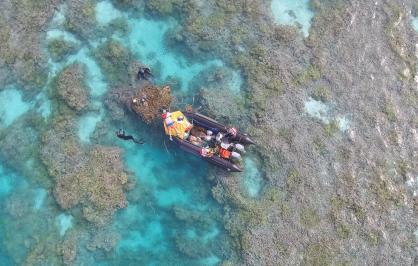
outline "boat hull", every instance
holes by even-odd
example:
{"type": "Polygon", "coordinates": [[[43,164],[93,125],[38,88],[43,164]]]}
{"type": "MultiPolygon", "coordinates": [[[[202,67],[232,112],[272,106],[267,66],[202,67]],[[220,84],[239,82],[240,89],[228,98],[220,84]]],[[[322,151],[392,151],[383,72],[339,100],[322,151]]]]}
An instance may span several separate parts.
{"type": "Polygon", "coordinates": [[[193,144],[186,140],[183,140],[179,138],[175,137],[173,140],[180,148],[188,152],[200,157],[205,160],[226,170],[230,172],[241,172],[242,170],[240,167],[228,160],[226,160],[216,155],[214,155],[210,157],[205,157],[201,156],[201,150],[202,148],[193,144]]]}

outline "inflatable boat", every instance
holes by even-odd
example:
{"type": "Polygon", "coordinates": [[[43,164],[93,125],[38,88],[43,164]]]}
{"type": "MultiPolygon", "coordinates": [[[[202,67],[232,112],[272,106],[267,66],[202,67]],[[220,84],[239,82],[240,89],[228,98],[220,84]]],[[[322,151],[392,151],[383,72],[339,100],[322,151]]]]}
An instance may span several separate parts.
{"type": "Polygon", "coordinates": [[[197,156],[227,171],[234,172],[240,172],[242,171],[241,167],[232,160],[232,158],[225,158],[219,153],[219,149],[202,145],[198,145],[190,140],[190,133],[192,128],[194,127],[205,130],[205,133],[209,131],[215,136],[227,136],[231,131],[234,134],[229,134],[228,141],[234,145],[239,144],[244,145],[255,144],[246,134],[238,132],[235,128],[230,128],[218,122],[213,119],[199,113],[175,111],[171,113],[163,113],[162,117],[165,131],[170,137],[180,148],[197,156]],[[212,151],[216,149],[216,153],[212,151]]]}

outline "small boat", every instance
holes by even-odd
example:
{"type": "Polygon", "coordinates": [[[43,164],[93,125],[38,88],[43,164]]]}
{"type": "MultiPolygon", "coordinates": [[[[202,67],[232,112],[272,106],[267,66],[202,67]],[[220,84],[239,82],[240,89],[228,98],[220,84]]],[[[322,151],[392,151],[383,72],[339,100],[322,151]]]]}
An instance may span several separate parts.
{"type": "Polygon", "coordinates": [[[248,135],[238,132],[235,128],[230,128],[218,122],[213,119],[199,113],[175,111],[171,113],[163,113],[162,117],[165,131],[176,144],[182,149],[195,155],[200,157],[205,160],[226,170],[232,172],[241,172],[242,170],[239,166],[230,159],[227,159],[221,156],[219,152],[211,153],[211,150],[217,150],[206,147],[202,145],[197,145],[190,140],[190,133],[193,127],[203,128],[206,131],[211,131],[215,136],[219,133],[224,136],[228,134],[232,129],[233,135],[229,134],[230,136],[228,139],[229,143],[245,145],[254,144],[254,142],[250,139],[248,135]]]}

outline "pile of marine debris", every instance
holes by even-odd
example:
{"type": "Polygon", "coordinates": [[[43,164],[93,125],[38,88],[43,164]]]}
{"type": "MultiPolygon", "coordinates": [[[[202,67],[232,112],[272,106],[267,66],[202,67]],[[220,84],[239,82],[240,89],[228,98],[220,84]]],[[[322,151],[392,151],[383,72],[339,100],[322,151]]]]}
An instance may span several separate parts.
{"type": "Polygon", "coordinates": [[[145,122],[149,124],[153,121],[160,116],[162,109],[167,109],[170,105],[173,99],[169,85],[162,88],[159,88],[152,85],[148,85],[142,88],[141,88],[134,92],[133,96],[131,97],[130,108],[132,110],[142,118],[145,122]]]}

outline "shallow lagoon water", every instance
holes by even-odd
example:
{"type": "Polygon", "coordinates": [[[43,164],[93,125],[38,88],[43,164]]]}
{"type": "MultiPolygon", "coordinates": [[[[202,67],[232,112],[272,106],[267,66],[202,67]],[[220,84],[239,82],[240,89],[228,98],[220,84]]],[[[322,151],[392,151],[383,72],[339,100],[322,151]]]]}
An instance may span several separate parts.
{"type": "Polygon", "coordinates": [[[414,30],[418,32],[418,17],[412,17],[411,19],[411,23],[414,30]]]}
{"type": "Polygon", "coordinates": [[[309,98],[304,104],[304,111],[310,116],[320,121],[325,124],[329,124],[332,121],[336,122],[338,127],[339,128],[341,132],[346,132],[350,127],[351,122],[350,121],[347,117],[347,116],[340,115],[336,115],[335,117],[331,115],[331,107],[328,105],[320,101],[316,100],[312,98],[309,98]]]}
{"type": "Polygon", "coordinates": [[[127,38],[121,40],[123,43],[128,45],[129,49],[139,57],[143,63],[152,66],[160,67],[159,72],[159,80],[162,81],[172,78],[176,79],[180,83],[181,91],[185,94],[190,88],[188,86],[191,80],[202,71],[213,66],[222,66],[223,64],[221,60],[215,60],[204,62],[192,62],[183,56],[170,51],[164,44],[164,36],[167,31],[176,27],[177,22],[173,20],[161,21],[156,21],[145,19],[132,19],[128,21],[131,31],[127,38]]]}
{"type": "Polygon", "coordinates": [[[22,115],[29,110],[30,104],[22,100],[22,93],[18,89],[14,88],[10,88],[0,92],[0,125],[7,127],[11,125],[18,117],[22,115]]]}
{"type": "Polygon", "coordinates": [[[254,160],[254,159],[249,158],[245,158],[245,168],[244,181],[245,189],[248,195],[253,198],[259,196],[261,190],[263,185],[263,179],[254,160]]]}
{"type": "Polygon", "coordinates": [[[303,34],[306,38],[309,34],[309,30],[312,18],[313,18],[313,12],[310,10],[309,5],[310,0],[271,0],[271,8],[273,15],[274,20],[279,24],[288,25],[292,25],[300,27],[303,34]]]}
{"type": "MultiPolygon", "coordinates": [[[[206,178],[209,165],[179,150],[161,135],[156,137],[157,141],[152,139],[152,133],[140,122],[134,125],[123,124],[128,133],[145,138],[147,142],[143,147],[130,142],[124,142],[114,137],[113,132],[121,125],[109,125],[111,144],[121,147],[124,152],[124,161],[128,170],[132,171],[133,177],[137,182],[135,189],[127,193],[129,205],[116,213],[111,228],[121,236],[111,256],[104,258],[101,252],[91,252],[82,247],[79,253],[76,264],[95,265],[160,265],[167,264],[167,258],[175,265],[216,265],[230,255],[228,239],[221,223],[222,209],[211,197],[211,185],[206,178]]],[[[70,231],[80,230],[87,223],[68,211],[60,210],[55,204],[51,187],[32,182],[31,176],[23,177],[13,170],[0,167],[0,197],[3,201],[3,206],[12,202],[22,209],[26,218],[15,224],[14,210],[8,209],[0,213],[4,218],[0,224],[0,233],[4,230],[12,231],[20,226],[22,231],[18,238],[12,238],[10,234],[0,238],[3,244],[8,243],[7,248],[0,248],[0,260],[8,265],[21,263],[30,251],[45,238],[59,242],[67,236],[70,231]]],[[[174,91],[178,96],[195,90],[188,85],[201,71],[205,71],[215,66],[223,66],[223,61],[216,59],[209,61],[194,61],[179,53],[171,50],[164,45],[164,34],[176,26],[175,20],[155,21],[149,18],[133,17],[121,11],[113,12],[113,6],[107,1],[97,3],[96,12],[98,22],[103,25],[120,16],[127,18],[131,31],[127,37],[107,36],[120,41],[136,55],[139,60],[151,66],[158,66],[157,85],[170,78],[174,78],[180,81],[180,91],[174,91]]],[[[80,51],[60,62],[49,61],[50,68],[48,86],[59,71],[66,66],[75,62],[83,63],[86,67],[87,79],[93,110],[79,117],[78,135],[83,145],[90,145],[90,138],[96,128],[96,124],[106,119],[106,110],[103,104],[103,96],[109,88],[98,65],[90,55],[91,49],[98,40],[93,40],[88,44],[82,42],[62,28],[65,17],[65,5],[57,13],[45,38],[60,38],[81,43],[80,51]]],[[[24,102],[22,93],[17,86],[1,91],[0,96],[4,94],[4,105],[0,105],[0,115],[5,127],[10,127],[22,116],[33,111],[45,119],[51,115],[51,101],[43,89],[33,101],[24,102]]],[[[231,88],[238,93],[242,85],[242,78],[240,72],[234,72],[231,88]]]]}

